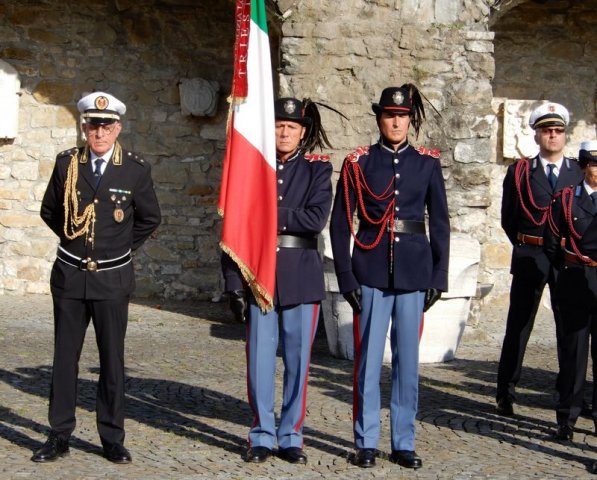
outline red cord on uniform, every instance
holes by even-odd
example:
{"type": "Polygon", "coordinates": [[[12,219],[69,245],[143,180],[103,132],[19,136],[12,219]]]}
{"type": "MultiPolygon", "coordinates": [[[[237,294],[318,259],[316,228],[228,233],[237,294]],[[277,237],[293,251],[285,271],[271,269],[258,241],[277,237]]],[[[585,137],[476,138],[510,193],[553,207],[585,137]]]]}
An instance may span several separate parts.
{"type": "Polygon", "coordinates": [[[343,181],[347,218],[351,234],[357,246],[365,250],[370,250],[376,248],[379,244],[383,235],[385,227],[389,224],[390,228],[390,239],[393,243],[394,235],[393,226],[394,220],[393,213],[395,202],[395,197],[390,201],[384,213],[380,219],[376,220],[372,219],[368,214],[365,208],[363,189],[367,195],[378,201],[388,200],[392,193],[391,189],[392,181],[381,195],[377,195],[372,192],[365,180],[364,174],[356,161],[345,161],[342,170],[343,181]],[[364,220],[373,225],[381,225],[373,243],[368,245],[358,240],[355,232],[350,205],[349,188],[350,183],[356,195],[357,205],[360,210],[364,220]],[[350,170],[352,164],[352,173],[350,170]]]}
{"type": "Polygon", "coordinates": [[[515,165],[515,184],[517,191],[519,200],[521,207],[529,220],[537,226],[541,226],[546,222],[548,213],[549,206],[541,207],[536,204],[531,188],[530,184],[529,167],[529,163],[527,159],[522,159],[515,165]],[[528,196],[532,207],[539,212],[543,212],[540,221],[536,220],[528,207],[526,206],[522,192],[522,181],[525,180],[528,196]]]}

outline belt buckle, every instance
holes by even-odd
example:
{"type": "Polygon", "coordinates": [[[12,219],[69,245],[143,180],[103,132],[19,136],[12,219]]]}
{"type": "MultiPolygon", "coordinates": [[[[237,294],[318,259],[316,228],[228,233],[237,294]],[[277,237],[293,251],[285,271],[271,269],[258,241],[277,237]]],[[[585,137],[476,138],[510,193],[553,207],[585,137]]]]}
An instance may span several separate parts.
{"type": "Polygon", "coordinates": [[[398,219],[394,219],[394,222],[392,227],[390,226],[390,222],[387,223],[387,231],[389,232],[393,230],[395,234],[396,233],[400,233],[403,232],[404,228],[404,224],[403,220],[398,219]]]}
{"type": "Polygon", "coordinates": [[[96,272],[97,270],[97,262],[91,260],[88,256],[86,266],[87,264],[87,271],[92,272],[96,272]]]}

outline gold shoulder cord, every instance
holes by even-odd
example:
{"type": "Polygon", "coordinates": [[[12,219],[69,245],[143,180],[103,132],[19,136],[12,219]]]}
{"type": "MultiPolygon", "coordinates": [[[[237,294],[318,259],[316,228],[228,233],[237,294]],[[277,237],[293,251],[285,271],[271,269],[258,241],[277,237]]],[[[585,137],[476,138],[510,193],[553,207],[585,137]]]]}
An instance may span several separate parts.
{"type": "MultiPolygon", "coordinates": [[[[71,156],[64,188],[65,192],[64,197],[64,204],[65,216],[64,231],[65,237],[70,241],[85,234],[85,243],[90,242],[93,249],[94,242],[96,214],[94,202],[91,202],[84,210],[81,215],[78,215],[79,207],[79,202],[77,190],[79,153],[78,150],[71,156]]],[[[114,164],[120,164],[122,160],[121,155],[121,149],[120,144],[116,143],[113,159],[114,164]]],[[[82,153],[81,163],[86,163],[89,156],[89,147],[86,146],[82,153]]]]}

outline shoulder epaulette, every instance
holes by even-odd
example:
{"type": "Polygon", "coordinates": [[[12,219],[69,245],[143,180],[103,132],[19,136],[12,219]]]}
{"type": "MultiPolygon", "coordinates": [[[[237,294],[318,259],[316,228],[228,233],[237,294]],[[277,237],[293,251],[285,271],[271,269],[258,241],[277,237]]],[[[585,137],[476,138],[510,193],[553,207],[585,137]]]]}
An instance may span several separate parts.
{"type": "Polygon", "coordinates": [[[63,151],[57,154],[57,157],[60,157],[69,156],[75,153],[78,149],[77,147],[73,147],[73,148],[63,151]]]}
{"type": "Polygon", "coordinates": [[[146,161],[140,156],[137,154],[133,152],[128,151],[127,153],[126,151],[126,157],[127,159],[132,160],[139,164],[143,166],[147,166],[148,165],[146,161]]]}
{"type": "Polygon", "coordinates": [[[345,160],[350,162],[354,162],[358,161],[359,157],[363,155],[367,155],[369,152],[369,146],[359,146],[352,152],[347,155],[345,160]]]}
{"type": "Polygon", "coordinates": [[[316,161],[329,162],[330,160],[330,155],[316,154],[305,154],[304,157],[306,161],[312,162],[316,161]]]}
{"type": "Polygon", "coordinates": [[[416,148],[417,152],[422,155],[427,155],[431,156],[435,158],[440,158],[440,150],[438,149],[428,149],[422,146],[420,146],[416,148]]]}

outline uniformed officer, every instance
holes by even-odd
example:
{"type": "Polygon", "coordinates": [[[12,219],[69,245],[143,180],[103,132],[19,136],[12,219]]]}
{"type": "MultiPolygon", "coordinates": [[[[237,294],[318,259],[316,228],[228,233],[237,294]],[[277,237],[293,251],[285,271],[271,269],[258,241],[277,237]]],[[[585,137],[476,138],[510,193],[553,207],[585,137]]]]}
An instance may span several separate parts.
{"type": "Polygon", "coordinates": [[[327,156],[306,154],[317,146],[330,145],[321,126],[317,105],[309,100],[301,101],[295,98],[281,98],[275,101],[275,132],[277,157],[278,231],[274,309],[266,314],[259,308],[242,278],[236,265],[226,253],[222,256],[225,290],[229,293],[232,310],[239,321],[247,320],[247,358],[248,396],[254,419],[249,434],[249,447],[244,458],[248,462],[263,463],[271,454],[277,442],[279,456],[292,463],[307,463],[307,457],[303,450],[303,425],[306,412],[306,394],[312,342],[317,328],[321,301],[325,296],[322,260],[317,249],[317,237],[325,226],[331,208],[332,196],[331,178],[332,167],[327,156]],[[279,335],[282,342],[282,356],[285,365],[282,407],[279,426],[276,430],[274,410],[276,355],[279,335]]]}
{"type": "Polygon", "coordinates": [[[390,409],[392,461],[409,468],[421,468],[422,461],[415,451],[415,421],[418,399],[418,357],[419,334],[423,310],[431,306],[448,287],[449,217],[443,176],[438,152],[412,146],[408,139],[409,126],[413,127],[417,136],[424,117],[424,110],[420,94],[413,84],[383,89],[379,103],[372,103],[381,137],[376,144],[359,148],[345,158],[336,192],[330,228],[335,268],[340,290],[354,310],[354,331],[355,357],[353,418],[356,453],[354,463],[362,467],[372,467],[375,463],[376,449],[380,433],[380,375],[388,326],[391,318],[392,388],[390,409]],[[356,209],[359,222],[358,233],[352,220],[356,209]],[[426,234],[425,213],[429,215],[429,240],[426,234]],[[354,234],[354,249],[351,256],[350,236],[354,234]]]}
{"type": "Polygon", "coordinates": [[[520,378],[525,350],[532,330],[536,314],[545,285],[549,284],[559,350],[559,335],[561,319],[554,293],[557,272],[543,251],[543,238],[547,228],[547,212],[553,195],[567,186],[577,184],[582,178],[582,174],[575,160],[564,157],[563,152],[566,142],[566,128],[569,122],[569,113],[565,107],[557,103],[547,102],[535,109],[530,115],[529,124],[535,131],[534,139],[539,147],[539,154],[531,159],[521,159],[510,166],[504,179],[501,213],[501,225],[513,245],[511,267],[512,280],[510,292],[510,302],[504,339],[498,369],[496,401],[498,414],[510,416],[514,414],[515,388],[520,378]]]}
{"type": "Polygon", "coordinates": [[[77,392],[78,363],[89,321],[93,321],[100,358],[100,369],[96,405],[97,425],[105,457],[115,463],[129,463],[132,457],[124,445],[124,342],[127,325],[129,298],[135,287],[134,272],[131,255],[160,224],[160,211],[152,181],[150,165],[139,156],[123,149],[117,140],[122,128],[121,117],[127,109],[123,103],[108,93],[96,92],[85,96],[77,103],[87,144],[58,154],[53,172],[42,202],[41,217],[60,240],[50,279],[54,310],[55,340],[49,411],[50,434],[48,440],[31,458],[37,462],[50,462],[69,453],[69,438],[75,427],[75,412],[77,392]]]}
{"type": "MultiPolygon", "coordinates": [[[[551,212],[553,228],[546,233],[545,251],[554,264],[562,265],[556,284],[556,294],[562,320],[560,336],[560,368],[558,386],[559,399],[556,408],[557,425],[556,438],[562,440],[572,440],[574,426],[583,406],[583,396],[588,359],[589,345],[593,364],[593,379],[597,378],[597,191],[597,141],[588,141],[581,144],[578,163],[584,174],[584,179],[575,186],[564,188],[554,201],[551,212]],[[562,238],[566,238],[564,250],[560,248],[562,238]]],[[[597,382],[593,381],[592,416],[597,429],[597,382]]]]}

